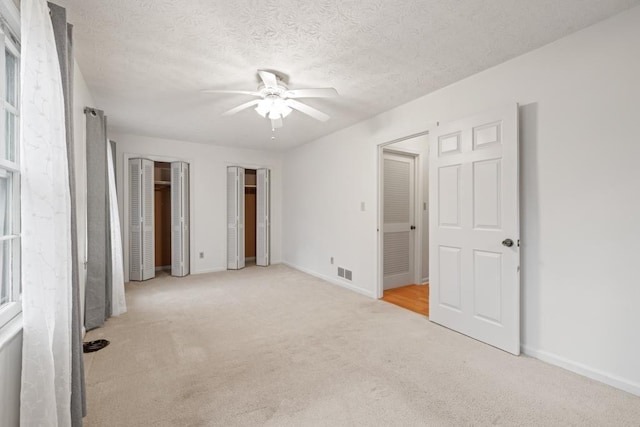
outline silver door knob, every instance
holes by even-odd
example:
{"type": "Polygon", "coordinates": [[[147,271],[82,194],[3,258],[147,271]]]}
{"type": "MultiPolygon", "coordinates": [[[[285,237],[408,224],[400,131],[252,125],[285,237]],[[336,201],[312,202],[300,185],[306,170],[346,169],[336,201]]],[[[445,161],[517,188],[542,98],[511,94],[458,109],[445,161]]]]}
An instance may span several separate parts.
{"type": "Polygon", "coordinates": [[[514,243],[512,239],[506,239],[502,241],[502,245],[506,247],[512,247],[514,243]]]}

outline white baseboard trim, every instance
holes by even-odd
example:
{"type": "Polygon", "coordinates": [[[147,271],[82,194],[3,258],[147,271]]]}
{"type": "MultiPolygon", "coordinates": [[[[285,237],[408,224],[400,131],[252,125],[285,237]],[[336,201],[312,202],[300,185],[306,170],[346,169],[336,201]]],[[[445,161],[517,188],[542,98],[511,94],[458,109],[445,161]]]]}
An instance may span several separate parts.
{"type": "Polygon", "coordinates": [[[590,367],[585,365],[545,351],[534,349],[528,346],[522,345],[522,352],[527,355],[545,362],[562,368],[595,380],[636,395],[640,396],[640,384],[607,373],[590,367]]]}
{"type": "Polygon", "coordinates": [[[332,278],[321,274],[306,268],[298,266],[292,263],[286,261],[282,261],[282,265],[283,264],[289,267],[297,270],[309,275],[316,277],[325,281],[331,284],[339,286],[374,299],[378,299],[375,296],[373,291],[365,290],[361,288],[355,286],[349,283],[345,283],[344,281],[332,278]]]}
{"type": "Polygon", "coordinates": [[[429,278],[427,277],[425,277],[421,279],[423,281],[420,283],[424,285],[429,283],[429,278]]]}

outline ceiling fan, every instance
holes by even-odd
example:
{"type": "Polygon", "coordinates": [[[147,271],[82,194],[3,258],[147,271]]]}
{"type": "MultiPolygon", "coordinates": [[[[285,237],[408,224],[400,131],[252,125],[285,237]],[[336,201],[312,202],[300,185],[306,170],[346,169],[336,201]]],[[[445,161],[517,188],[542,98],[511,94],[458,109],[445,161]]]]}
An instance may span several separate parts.
{"type": "Polygon", "coordinates": [[[222,116],[229,116],[256,105],[255,111],[263,117],[271,120],[272,129],[282,128],[282,119],[286,117],[295,109],[313,118],[323,122],[331,118],[326,114],[295,99],[302,98],[318,98],[339,96],[335,88],[315,88],[290,90],[280,77],[272,72],[264,70],[257,70],[262,82],[258,87],[257,91],[227,90],[204,90],[203,93],[227,93],[251,95],[259,98],[242,104],[225,112],[222,116]]]}

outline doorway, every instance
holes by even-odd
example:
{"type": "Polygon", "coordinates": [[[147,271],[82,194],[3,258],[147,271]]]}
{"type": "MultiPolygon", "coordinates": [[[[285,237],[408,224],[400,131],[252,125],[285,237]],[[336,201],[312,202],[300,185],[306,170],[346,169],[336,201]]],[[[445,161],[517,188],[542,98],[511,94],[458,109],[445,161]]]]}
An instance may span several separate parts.
{"type": "Polygon", "coordinates": [[[238,270],[244,268],[247,264],[266,267],[270,265],[270,170],[265,168],[250,169],[238,166],[228,166],[227,171],[227,270],[238,270]]]}
{"type": "Polygon", "coordinates": [[[253,169],[245,169],[245,183],[244,188],[245,198],[244,196],[245,204],[244,226],[245,232],[245,265],[255,265],[256,259],[257,215],[256,217],[257,202],[256,198],[257,194],[257,188],[256,179],[257,171],[253,169]]]}
{"type": "Polygon", "coordinates": [[[429,273],[428,254],[429,249],[428,218],[428,185],[426,181],[428,174],[428,138],[425,133],[384,144],[379,147],[379,249],[379,264],[378,297],[383,300],[424,315],[428,317],[429,297],[428,277],[429,273]]]}
{"type": "Polygon", "coordinates": [[[128,231],[129,265],[129,281],[142,281],[154,278],[157,272],[168,270],[172,276],[180,277],[188,275],[190,270],[189,205],[189,164],[181,161],[169,162],[155,161],[145,158],[128,158],[128,211],[126,227],[128,231]]]}
{"type": "Polygon", "coordinates": [[[155,257],[155,270],[157,274],[163,271],[171,271],[171,164],[166,162],[154,162],[154,235],[155,257]]]}

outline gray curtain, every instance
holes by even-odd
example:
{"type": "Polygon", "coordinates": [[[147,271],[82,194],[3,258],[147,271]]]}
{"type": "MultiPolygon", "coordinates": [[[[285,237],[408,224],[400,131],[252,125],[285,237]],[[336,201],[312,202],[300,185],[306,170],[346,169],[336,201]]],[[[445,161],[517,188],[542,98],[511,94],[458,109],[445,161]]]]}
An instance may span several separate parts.
{"type": "Polygon", "coordinates": [[[86,123],[87,179],[87,277],[85,289],[85,327],[89,330],[102,326],[111,313],[111,268],[110,229],[108,197],[107,162],[107,151],[106,118],[103,111],[92,108],[85,108],[86,123]]]}
{"type": "Polygon", "coordinates": [[[82,343],[82,326],[80,316],[79,281],[79,266],[77,236],[76,198],[74,142],[73,135],[73,76],[74,64],[73,59],[72,26],[66,22],[66,9],[49,2],[50,11],[60,66],[65,104],[66,132],[71,215],[72,283],[72,355],[71,386],[72,390],[71,401],[71,418],[73,426],[82,426],[82,419],[86,414],[86,401],[82,343]]]}

